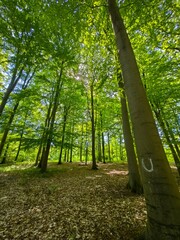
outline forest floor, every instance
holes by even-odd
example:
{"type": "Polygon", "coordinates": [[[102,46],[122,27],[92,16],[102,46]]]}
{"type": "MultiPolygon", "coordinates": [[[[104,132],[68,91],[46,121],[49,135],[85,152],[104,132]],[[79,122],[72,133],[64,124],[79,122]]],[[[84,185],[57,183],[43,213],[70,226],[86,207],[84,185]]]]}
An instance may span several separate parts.
{"type": "Polygon", "coordinates": [[[41,174],[39,170],[29,165],[17,165],[4,168],[1,166],[0,173],[0,239],[5,240],[74,240],[133,240],[144,230],[146,222],[146,210],[144,197],[132,193],[126,189],[128,178],[127,165],[119,164],[99,164],[99,170],[95,171],[91,170],[91,166],[81,166],[76,163],[65,163],[61,165],[51,163],[47,173],[41,174]],[[11,171],[7,171],[10,167],[11,171]]]}

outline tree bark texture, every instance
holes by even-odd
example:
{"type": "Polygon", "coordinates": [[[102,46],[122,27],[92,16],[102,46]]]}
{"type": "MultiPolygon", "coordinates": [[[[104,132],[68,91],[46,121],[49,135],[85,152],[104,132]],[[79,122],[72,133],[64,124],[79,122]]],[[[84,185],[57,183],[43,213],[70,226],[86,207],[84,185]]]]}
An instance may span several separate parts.
{"type": "Polygon", "coordinates": [[[119,81],[119,86],[122,91],[121,102],[122,119],[123,125],[123,132],[127,157],[128,162],[129,180],[127,187],[131,189],[132,192],[140,194],[143,193],[143,189],[140,176],[137,162],[136,155],[134,147],[133,139],[131,131],[128,113],[127,105],[126,101],[126,97],[123,88],[123,83],[121,77],[121,75],[119,81]]]}
{"type": "Polygon", "coordinates": [[[119,60],[121,65],[125,87],[125,94],[126,92],[129,107],[137,151],[139,164],[141,172],[143,187],[146,201],[147,211],[147,218],[146,239],[150,239],[153,240],[158,238],[163,240],[176,239],[180,239],[180,194],[174,177],[173,176],[160,139],[149,103],[141,80],[139,71],[131,44],[129,39],[117,5],[116,0],[108,0],[108,7],[114,30],[119,56],[119,60]]]}

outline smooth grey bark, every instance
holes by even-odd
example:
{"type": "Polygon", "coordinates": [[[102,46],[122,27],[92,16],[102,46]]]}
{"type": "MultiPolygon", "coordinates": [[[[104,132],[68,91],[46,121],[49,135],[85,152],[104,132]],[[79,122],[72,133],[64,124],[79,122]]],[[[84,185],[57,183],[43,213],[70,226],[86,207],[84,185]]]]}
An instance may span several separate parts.
{"type": "Polygon", "coordinates": [[[134,147],[133,139],[132,135],[131,130],[129,119],[127,106],[125,93],[124,92],[122,79],[121,74],[119,77],[118,75],[119,81],[118,83],[122,93],[121,98],[121,106],[122,116],[123,128],[123,132],[125,143],[126,152],[127,156],[128,163],[129,179],[127,186],[132,192],[140,194],[143,193],[143,188],[140,176],[137,162],[136,155],[134,147]]]}
{"type": "Polygon", "coordinates": [[[163,148],[161,140],[158,133],[150,106],[143,86],[133,50],[117,5],[116,0],[107,0],[108,4],[108,8],[111,18],[115,34],[116,42],[125,85],[125,94],[126,92],[129,107],[137,151],[139,164],[141,172],[143,186],[147,210],[147,224],[145,236],[146,240],[154,240],[158,238],[163,240],[176,239],[180,239],[180,194],[175,179],[172,174],[170,167],[163,148]]]}

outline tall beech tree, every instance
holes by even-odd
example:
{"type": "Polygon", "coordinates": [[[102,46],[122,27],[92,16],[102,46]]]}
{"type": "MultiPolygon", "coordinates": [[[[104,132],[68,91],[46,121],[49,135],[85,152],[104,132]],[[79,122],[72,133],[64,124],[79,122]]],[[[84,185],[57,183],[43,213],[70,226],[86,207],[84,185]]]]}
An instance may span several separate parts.
{"type": "Polygon", "coordinates": [[[133,50],[122,18],[119,9],[115,0],[107,0],[108,8],[111,18],[115,34],[116,42],[125,85],[125,92],[127,96],[128,102],[133,128],[139,163],[141,171],[142,180],[146,202],[147,210],[147,225],[145,237],[147,239],[158,239],[178,239],[180,235],[180,219],[179,215],[180,209],[180,194],[177,185],[173,176],[160,139],[149,103],[146,96],[133,50]]]}
{"type": "Polygon", "coordinates": [[[118,72],[118,77],[117,75],[118,83],[119,87],[121,91],[121,97],[120,95],[121,101],[122,120],[123,124],[123,132],[125,143],[126,152],[127,156],[128,166],[129,176],[129,180],[127,186],[127,187],[131,189],[131,191],[136,193],[141,194],[143,191],[143,189],[140,176],[138,167],[137,162],[136,155],[134,147],[134,143],[130,125],[129,117],[127,105],[126,98],[124,91],[123,81],[122,76],[120,72],[118,72]]]}

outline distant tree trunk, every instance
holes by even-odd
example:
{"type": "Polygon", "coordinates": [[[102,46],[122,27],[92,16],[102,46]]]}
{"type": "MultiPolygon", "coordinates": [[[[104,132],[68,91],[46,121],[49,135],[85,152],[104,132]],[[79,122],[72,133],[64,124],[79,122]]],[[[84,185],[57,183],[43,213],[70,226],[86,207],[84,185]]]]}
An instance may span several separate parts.
{"type": "Polygon", "coordinates": [[[28,111],[27,111],[24,119],[24,123],[22,127],[22,129],[20,135],[20,139],[18,149],[16,154],[15,161],[15,163],[18,159],[22,144],[23,137],[26,123],[27,118],[28,114],[28,111]]]}
{"type": "Polygon", "coordinates": [[[85,165],[87,165],[88,159],[88,145],[86,145],[85,150],[85,165]]]}
{"type": "Polygon", "coordinates": [[[70,150],[70,161],[72,164],[73,154],[73,149],[74,135],[73,137],[74,131],[74,122],[73,124],[71,134],[72,134],[71,137],[70,150]]]}
{"type": "Polygon", "coordinates": [[[52,99],[49,104],[47,114],[46,116],[44,129],[41,139],[40,145],[37,157],[36,156],[36,161],[38,161],[39,162],[38,167],[39,168],[41,168],[42,162],[44,158],[46,149],[46,145],[49,132],[51,117],[51,115],[53,102],[52,99]]]}
{"type": "Polygon", "coordinates": [[[172,140],[174,146],[176,150],[176,152],[179,158],[180,158],[180,150],[177,144],[177,142],[174,136],[172,129],[171,129],[167,120],[163,120],[165,121],[165,125],[167,126],[167,129],[172,140]]]}
{"type": "Polygon", "coordinates": [[[82,157],[83,153],[82,149],[83,147],[83,143],[81,141],[80,146],[79,156],[80,162],[83,162],[82,158],[83,159],[82,157]]]}
{"type": "Polygon", "coordinates": [[[0,147],[0,155],[1,157],[2,153],[7,137],[10,129],[10,127],[12,123],[17,109],[19,105],[19,100],[15,105],[12,111],[8,122],[6,126],[1,140],[0,147]]]}
{"type": "Polygon", "coordinates": [[[70,150],[68,147],[67,154],[67,162],[69,162],[70,150]]]}
{"type": "Polygon", "coordinates": [[[15,160],[15,163],[18,159],[21,148],[22,144],[22,138],[24,133],[24,129],[23,128],[20,135],[20,139],[19,143],[18,148],[14,162],[15,160]]]}
{"type": "Polygon", "coordinates": [[[73,145],[71,145],[70,150],[70,161],[68,162],[72,163],[73,157],[73,145]]]}
{"type": "Polygon", "coordinates": [[[85,147],[85,165],[87,165],[88,159],[89,147],[88,134],[89,136],[88,131],[88,124],[86,121],[86,134],[85,147]]]}
{"type": "Polygon", "coordinates": [[[120,135],[119,140],[120,142],[119,146],[120,160],[123,161],[124,157],[123,150],[122,141],[123,143],[122,135],[120,135]]]}
{"type": "Polygon", "coordinates": [[[123,126],[123,132],[125,143],[126,152],[127,156],[128,163],[129,177],[129,181],[127,185],[127,187],[131,189],[132,192],[140,194],[143,193],[143,189],[140,176],[136,158],[136,156],[134,148],[133,139],[130,126],[128,113],[126,101],[126,97],[123,88],[123,84],[121,74],[119,77],[119,86],[122,92],[121,101],[122,116],[123,126]]]}
{"type": "Polygon", "coordinates": [[[101,135],[102,149],[102,155],[103,163],[106,163],[105,158],[105,148],[104,137],[103,128],[103,124],[102,113],[100,112],[101,126],[101,135]]]}
{"type": "Polygon", "coordinates": [[[174,159],[175,164],[177,168],[179,174],[180,176],[180,161],[178,156],[171,141],[168,130],[167,131],[166,126],[161,115],[161,111],[159,109],[159,111],[155,109],[154,108],[154,112],[157,119],[161,127],[167,141],[167,145],[168,144],[174,159]]]}
{"type": "Polygon", "coordinates": [[[67,162],[67,149],[64,149],[64,162],[67,162]]]}
{"type": "Polygon", "coordinates": [[[83,153],[82,149],[83,151],[83,137],[84,131],[83,124],[82,122],[81,133],[80,146],[80,156],[79,154],[80,158],[80,162],[82,162],[82,157],[83,153]]]}
{"type": "Polygon", "coordinates": [[[6,146],[2,160],[0,164],[5,164],[7,159],[7,155],[10,143],[9,145],[9,141],[6,146]]]}
{"type": "Polygon", "coordinates": [[[101,149],[101,133],[99,129],[98,134],[98,161],[101,162],[102,162],[101,149]]]}
{"type": "Polygon", "coordinates": [[[107,137],[108,143],[108,161],[111,162],[111,151],[110,140],[110,136],[109,131],[107,136],[108,138],[107,137]]]}
{"type": "Polygon", "coordinates": [[[92,82],[91,89],[91,118],[92,134],[92,168],[93,170],[97,170],[96,158],[95,153],[95,125],[94,110],[94,95],[93,97],[94,92],[93,87],[94,89],[93,84],[92,82]]]}
{"type": "Polygon", "coordinates": [[[58,164],[62,164],[62,154],[64,146],[65,133],[67,120],[68,111],[69,107],[68,109],[65,105],[64,107],[64,111],[63,124],[63,128],[62,135],[61,144],[59,158],[58,164]]]}
{"type": "Polygon", "coordinates": [[[40,159],[42,152],[43,145],[41,141],[38,151],[36,158],[35,165],[36,167],[37,165],[40,169],[40,166],[38,165],[40,161],[40,159]]]}
{"type": "Polygon", "coordinates": [[[175,239],[179,239],[180,233],[180,194],[174,177],[173,176],[158,133],[150,106],[145,93],[133,51],[122,19],[117,5],[116,0],[107,0],[108,4],[108,7],[114,29],[119,56],[119,59],[121,64],[125,86],[125,92],[127,96],[134,134],[142,180],[147,209],[147,225],[145,239],[150,240],[160,239],[166,240],[175,239]]]}

